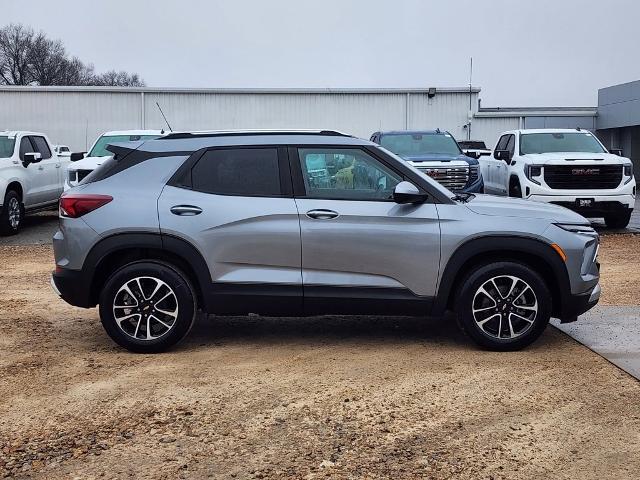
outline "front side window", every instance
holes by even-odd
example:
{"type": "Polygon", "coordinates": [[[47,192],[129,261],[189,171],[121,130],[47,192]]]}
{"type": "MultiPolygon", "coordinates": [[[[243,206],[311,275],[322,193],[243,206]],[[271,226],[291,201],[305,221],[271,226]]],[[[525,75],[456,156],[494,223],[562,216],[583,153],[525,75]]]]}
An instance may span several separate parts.
{"type": "Polygon", "coordinates": [[[509,135],[509,138],[507,142],[506,147],[505,149],[509,152],[510,156],[513,156],[515,151],[515,135],[509,135]]]}
{"type": "Polygon", "coordinates": [[[606,153],[602,146],[592,134],[587,132],[583,133],[578,132],[562,133],[538,133],[522,134],[520,138],[520,152],[522,155],[529,154],[535,154],[561,152],[606,153]]]}
{"type": "Polygon", "coordinates": [[[191,171],[191,181],[193,189],[201,192],[226,195],[247,196],[281,196],[281,188],[277,148],[238,148],[236,149],[221,149],[208,151],[201,157],[191,171]]]}
{"type": "Polygon", "coordinates": [[[448,133],[404,133],[400,134],[386,134],[381,137],[380,144],[388,150],[402,157],[406,157],[433,154],[460,155],[461,151],[455,139],[448,133]]]}
{"type": "Polygon", "coordinates": [[[103,136],[98,139],[91,150],[88,155],[90,157],[100,157],[111,156],[114,154],[105,149],[109,144],[125,142],[155,139],[160,137],[160,135],[113,135],[111,136],[103,136]]]}
{"type": "Polygon", "coordinates": [[[386,200],[391,199],[396,185],[402,181],[402,177],[362,150],[358,149],[322,148],[302,148],[298,150],[307,197],[325,199],[365,200],[386,200]]]}
{"type": "Polygon", "coordinates": [[[52,154],[46,141],[43,137],[33,136],[32,140],[35,147],[40,154],[42,159],[47,159],[51,158],[52,154]]]}
{"type": "Polygon", "coordinates": [[[24,157],[26,153],[31,153],[35,152],[35,150],[29,138],[25,136],[21,139],[19,155],[20,159],[24,161],[24,157]]]}
{"type": "Polygon", "coordinates": [[[15,143],[15,138],[10,137],[6,136],[0,136],[0,158],[8,158],[12,156],[14,151],[15,143]]]}

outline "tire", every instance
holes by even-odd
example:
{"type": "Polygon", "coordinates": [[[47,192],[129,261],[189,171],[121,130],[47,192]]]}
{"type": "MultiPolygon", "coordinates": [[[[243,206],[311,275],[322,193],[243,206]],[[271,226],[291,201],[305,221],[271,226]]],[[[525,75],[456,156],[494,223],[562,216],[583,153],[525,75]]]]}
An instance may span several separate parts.
{"type": "Polygon", "coordinates": [[[514,262],[499,262],[478,267],[467,275],[460,286],[456,303],[457,307],[456,316],[459,325],[464,332],[481,347],[497,351],[512,351],[521,349],[529,345],[537,339],[548,325],[551,313],[551,296],[547,286],[539,274],[528,267],[514,262]],[[510,288],[516,289],[508,296],[510,288]]]}
{"type": "Polygon", "coordinates": [[[187,335],[194,322],[197,309],[196,295],[187,277],[180,271],[168,263],[150,260],[131,263],[117,270],[106,282],[100,295],[99,310],[102,324],[107,333],[116,343],[132,352],[141,353],[157,353],[167,350],[187,335]],[[141,292],[145,298],[140,297],[141,292]]]}
{"type": "Polygon", "coordinates": [[[630,221],[632,211],[628,209],[628,210],[605,216],[604,219],[607,227],[614,229],[622,229],[627,227],[630,221]]]}
{"type": "Polygon", "coordinates": [[[522,191],[519,179],[517,177],[513,177],[510,179],[509,186],[509,197],[520,198],[522,198],[522,191]]]}
{"type": "Polygon", "coordinates": [[[21,203],[19,194],[13,190],[8,190],[5,195],[2,211],[0,213],[0,234],[5,235],[14,235],[18,233],[22,224],[24,217],[24,209],[21,203]]]}

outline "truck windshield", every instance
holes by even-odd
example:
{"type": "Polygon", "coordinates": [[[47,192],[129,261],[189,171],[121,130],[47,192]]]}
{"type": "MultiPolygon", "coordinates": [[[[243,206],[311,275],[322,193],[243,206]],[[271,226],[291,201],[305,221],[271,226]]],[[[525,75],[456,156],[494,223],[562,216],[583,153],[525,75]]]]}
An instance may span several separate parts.
{"type": "Polygon", "coordinates": [[[402,134],[386,134],[381,137],[381,145],[396,154],[402,157],[435,154],[460,155],[461,151],[455,139],[449,133],[404,133],[402,134]]]}
{"type": "Polygon", "coordinates": [[[111,136],[103,136],[99,138],[87,156],[92,157],[99,157],[114,155],[105,148],[110,144],[124,142],[135,141],[159,138],[159,135],[115,135],[111,136]]]}
{"type": "Polygon", "coordinates": [[[15,142],[15,138],[10,137],[6,136],[0,136],[0,158],[8,158],[12,156],[14,151],[15,142]]]}
{"type": "Polygon", "coordinates": [[[522,155],[529,154],[535,154],[561,152],[607,153],[594,136],[590,133],[577,133],[539,133],[525,134],[521,135],[520,146],[520,152],[522,155]]]}

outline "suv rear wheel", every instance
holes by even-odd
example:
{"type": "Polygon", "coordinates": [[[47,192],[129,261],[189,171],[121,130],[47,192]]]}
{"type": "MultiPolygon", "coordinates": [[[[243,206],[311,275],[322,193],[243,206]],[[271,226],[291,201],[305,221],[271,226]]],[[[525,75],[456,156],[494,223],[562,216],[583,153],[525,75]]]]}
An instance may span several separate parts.
{"type": "Polygon", "coordinates": [[[100,296],[100,315],[103,326],[111,338],[121,346],[133,352],[144,353],[154,353],[164,351],[178,342],[188,333],[194,322],[196,311],[196,296],[186,276],[177,269],[166,263],[154,261],[142,261],[129,264],[116,271],[107,281],[100,296]]]}
{"type": "Polygon", "coordinates": [[[607,227],[610,228],[619,229],[626,228],[630,222],[631,216],[631,210],[625,210],[625,211],[612,214],[605,216],[604,219],[607,227]]]}
{"type": "Polygon", "coordinates": [[[459,291],[457,305],[457,320],[463,331],[482,347],[499,351],[518,350],[530,344],[540,336],[549,322],[551,310],[550,293],[543,279],[534,271],[528,267],[514,262],[500,262],[479,267],[472,271],[464,280],[459,291]]]}
{"type": "Polygon", "coordinates": [[[19,231],[24,215],[23,216],[24,211],[20,201],[20,197],[16,191],[12,190],[8,190],[5,195],[2,211],[0,213],[0,233],[7,235],[14,235],[19,231]]]}

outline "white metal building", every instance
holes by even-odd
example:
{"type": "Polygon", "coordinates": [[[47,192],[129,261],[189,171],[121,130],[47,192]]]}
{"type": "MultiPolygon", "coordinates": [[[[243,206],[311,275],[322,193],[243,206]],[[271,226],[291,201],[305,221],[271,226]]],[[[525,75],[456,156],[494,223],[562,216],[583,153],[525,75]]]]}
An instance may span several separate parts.
{"type": "Polygon", "coordinates": [[[70,145],[73,150],[85,150],[99,134],[110,130],[167,128],[155,102],[160,104],[173,130],[194,130],[256,128],[312,128],[335,129],[367,139],[376,130],[438,128],[449,131],[456,137],[465,138],[470,104],[477,107],[479,88],[449,88],[415,89],[190,89],[124,88],[96,87],[0,87],[0,129],[41,131],[48,134],[53,142],[70,145]]]}

